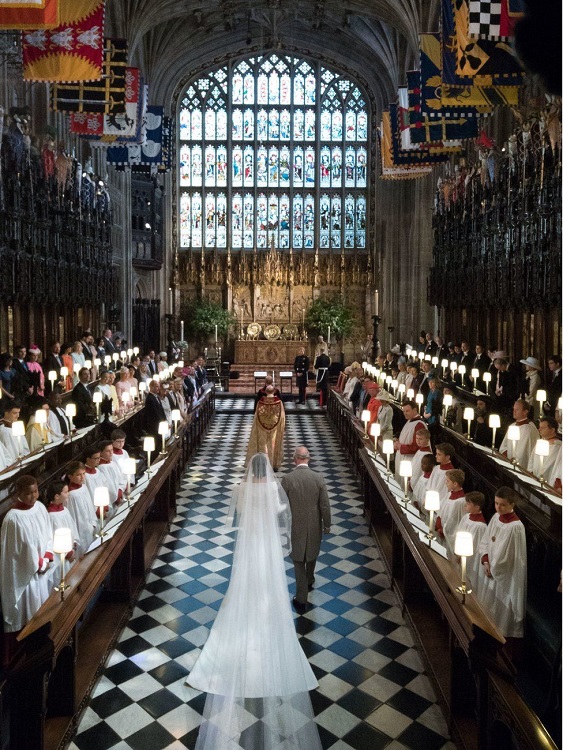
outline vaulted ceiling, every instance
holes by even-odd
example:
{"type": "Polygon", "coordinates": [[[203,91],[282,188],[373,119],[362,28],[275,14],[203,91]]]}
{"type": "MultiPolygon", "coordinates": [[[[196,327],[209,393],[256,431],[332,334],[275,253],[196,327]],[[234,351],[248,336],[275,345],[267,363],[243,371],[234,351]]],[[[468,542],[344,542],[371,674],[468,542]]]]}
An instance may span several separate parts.
{"type": "Polygon", "coordinates": [[[356,72],[369,85],[378,108],[386,105],[404,78],[404,72],[415,64],[418,32],[435,28],[439,0],[296,0],[156,0],[108,0],[107,9],[108,29],[111,35],[128,37],[132,62],[142,68],[149,82],[151,102],[169,106],[179,83],[192,72],[209,66],[230,56],[273,49],[312,54],[356,72]]]}

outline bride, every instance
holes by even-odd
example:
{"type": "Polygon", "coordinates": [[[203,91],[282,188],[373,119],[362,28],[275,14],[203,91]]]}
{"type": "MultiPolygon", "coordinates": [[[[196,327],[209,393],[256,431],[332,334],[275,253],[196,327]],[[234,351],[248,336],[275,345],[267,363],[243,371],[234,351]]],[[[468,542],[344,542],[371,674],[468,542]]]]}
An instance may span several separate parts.
{"type": "Polygon", "coordinates": [[[238,532],[235,546],[230,584],[205,645],[187,680],[187,684],[208,694],[195,750],[231,750],[242,747],[246,750],[273,750],[277,748],[305,750],[320,750],[321,746],[308,692],[319,685],[299,643],[295,630],[288,594],[284,558],[290,550],[291,519],[288,499],[275,477],[266,455],[258,453],[250,460],[244,481],[234,491],[227,523],[232,525],[236,515],[238,532]]]}

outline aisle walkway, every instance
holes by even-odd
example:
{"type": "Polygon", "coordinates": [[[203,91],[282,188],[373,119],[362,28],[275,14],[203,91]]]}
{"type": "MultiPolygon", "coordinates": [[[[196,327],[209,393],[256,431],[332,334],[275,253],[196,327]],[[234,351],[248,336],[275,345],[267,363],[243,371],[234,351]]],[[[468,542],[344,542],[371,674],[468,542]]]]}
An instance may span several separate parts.
{"type": "MultiPolygon", "coordinates": [[[[324,749],[455,750],[420,659],[388,583],[379,555],[363,521],[358,486],[323,415],[291,415],[287,420],[285,465],[280,473],[291,469],[290,456],[297,445],[307,444],[313,457],[311,466],[322,471],[327,481],[333,514],[332,533],[324,539],[310,602],[314,605],[306,615],[295,619],[303,648],[317,676],[319,687],[311,696],[324,749]]],[[[234,534],[222,526],[233,486],[240,480],[252,418],[239,409],[226,414],[222,406],[200,451],[186,473],[179,496],[178,513],[130,621],[108,663],[81,722],[72,750],[181,750],[194,747],[206,695],[185,686],[185,680],[205,640],[228,585],[234,534]]],[[[287,563],[290,592],[294,592],[293,568],[287,563]]]]}

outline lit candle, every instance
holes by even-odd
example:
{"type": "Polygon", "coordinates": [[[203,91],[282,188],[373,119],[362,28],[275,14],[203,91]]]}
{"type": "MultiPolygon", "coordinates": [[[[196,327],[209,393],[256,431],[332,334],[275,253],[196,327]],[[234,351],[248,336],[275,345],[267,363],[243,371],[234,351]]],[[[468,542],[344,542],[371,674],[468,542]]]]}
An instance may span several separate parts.
{"type": "Polygon", "coordinates": [[[402,383],[398,385],[398,389],[399,397],[401,403],[403,402],[406,389],[406,384],[402,383]]]}
{"type": "Polygon", "coordinates": [[[184,322],[182,319],[180,322],[180,339],[183,343],[184,339],[184,322]]]}
{"type": "Polygon", "coordinates": [[[139,394],[141,402],[143,402],[144,398],[147,388],[147,383],[145,382],[140,382],[139,385],[139,394]]]}
{"type": "Polygon", "coordinates": [[[169,287],[169,309],[172,314],[173,308],[173,291],[171,287],[169,287]]]}
{"type": "Polygon", "coordinates": [[[498,428],[500,428],[501,423],[500,420],[500,415],[496,414],[489,414],[489,427],[493,430],[492,447],[493,452],[495,448],[496,438],[496,432],[498,428]]]}
{"type": "Polygon", "coordinates": [[[453,396],[450,394],[445,394],[443,398],[443,418],[445,419],[447,415],[447,412],[448,408],[452,406],[453,402],[453,396]]]}
{"type": "Polygon", "coordinates": [[[414,394],[414,389],[410,388],[407,391],[407,400],[411,400],[414,399],[415,393],[414,394]]]}
{"type": "Polygon", "coordinates": [[[216,323],[215,328],[215,343],[217,346],[218,338],[218,326],[216,323]]]}
{"type": "Polygon", "coordinates": [[[134,355],[138,355],[139,353],[139,347],[135,346],[134,348],[133,346],[133,351],[134,355]]]}
{"type": "Polygon", "coordinates": [[[327,342],[329,346],[331,342],[331,328],[329,324],[328,329],[328,333],[327,342]]]}
{"type": "Polygon", "coordinates": [[[454,554],[461,558],[461,586],[457,589],[462,595],[462,603],[465,604],[465,596],[472,591],[467,589],[466,580],[466,558],[473,555],[473,538],[471,533],[464,531],[457,531],[455,537],[454,554]]]}
{"type": "Polygon", "coordinates": [[[378,289],[375,290],[374,307],[374,313],[377,317],[379,314],[379,294],[378,289]]]}

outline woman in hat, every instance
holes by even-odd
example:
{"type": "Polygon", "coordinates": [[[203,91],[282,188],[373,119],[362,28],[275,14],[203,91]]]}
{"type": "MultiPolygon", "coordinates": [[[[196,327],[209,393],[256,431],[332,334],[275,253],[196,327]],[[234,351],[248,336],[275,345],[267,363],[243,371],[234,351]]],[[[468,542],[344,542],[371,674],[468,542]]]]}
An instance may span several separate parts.
{"type": "Polygon", "coordinates": [[[32,345],[28,351],[27,364],[30,379],[34,395],[38,395],[43,396],[45,383],[44,374],[41,366],[38,361],[41,351],[37,345],[32,345]]]}
{"type": "Polygon", "coordinates": [[[390,394],[384,390],[380,390],[376,397],[381,404],[377,413],[377,421],[380,425],[380,434],[381,440],[388,439],[392,439],[393,435],[393,424],[392,426],[393,411],[390,394]]]}
{"type": "Polygon", "coordinates": [[[519,361],[524,365],[525,372],[524,376],[525,382],[525,392],[524,396],[529,403],[533,404],[535,401],[536,391],[541,387],[541,366],[538,360],[534,357],[528,356],[527,358],[519,361]]]}

